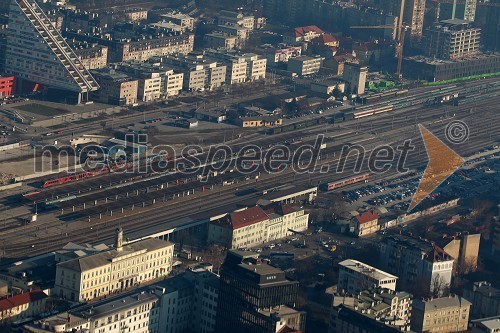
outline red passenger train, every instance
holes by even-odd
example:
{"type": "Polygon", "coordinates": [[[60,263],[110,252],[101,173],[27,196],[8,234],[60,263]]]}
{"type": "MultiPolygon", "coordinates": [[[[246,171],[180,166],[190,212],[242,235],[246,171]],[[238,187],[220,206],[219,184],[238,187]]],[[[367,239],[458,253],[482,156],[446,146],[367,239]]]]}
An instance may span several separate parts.
{"type": "Polygon", "coordinates": [[[334,182],[329,182],[321,185],[320,188],[321,189],[325,191],[330,191],[349,185],[360,182],[367,182],[371,174],[367,173],[366,174],[358,175],[353,177],[347,178],[334,182]]]}

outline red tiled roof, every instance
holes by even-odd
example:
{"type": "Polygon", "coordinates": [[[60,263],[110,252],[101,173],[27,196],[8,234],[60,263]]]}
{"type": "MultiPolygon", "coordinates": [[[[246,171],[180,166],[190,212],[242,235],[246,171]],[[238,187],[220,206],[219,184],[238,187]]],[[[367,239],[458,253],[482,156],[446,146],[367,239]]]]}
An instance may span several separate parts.
{"type": "Polygon", "coordinates": [[[314,25],[311,26],[297,27],[294,29],[295,37],[301,37],[308,33],[309,32],[314,32],[318,34],[324,34],[325,32],[318,27],[314,25]]]}
{"type": "Polygon", "coordinates": [[[229,220],[232,226],[233,230],[241,228],[250,225],[264,221],[268,219],[268,217],[264,210],[261,207],[257,206],[246,209],[242,211],[231,213],[229,216],[229,220]]]}
{"type": "Polygon", "coordinates": [[[441,248],[438,246],[434,244],[432,250],[431,250],[426,254],[425,259],[431,262],[438,262],[452,260],[453,258],[441,248]]]}
{"type": "Polygon", "coordinates": [[[326,33],[322,35],[317,37],[312,40],[313,43],[321,44],[325,44],[337,42],[338,40],[338,39],[330,34],[326,33]]]}
{"type": "Polygon", "coordinates": [[[379,218],[378,212],[371,210],[373,211],[368,211],[358,215],[356,217],[359,223],[362,224],[370,222],[379,218]]]}
{"type": "Polygon", "coordinates": [[[43,291],[39,290],[34,290],[34,291],[22,293],[5,299],[0,300],[0,311],[8,310],[21,305],[30,303],[48,297],[43,291]]]}

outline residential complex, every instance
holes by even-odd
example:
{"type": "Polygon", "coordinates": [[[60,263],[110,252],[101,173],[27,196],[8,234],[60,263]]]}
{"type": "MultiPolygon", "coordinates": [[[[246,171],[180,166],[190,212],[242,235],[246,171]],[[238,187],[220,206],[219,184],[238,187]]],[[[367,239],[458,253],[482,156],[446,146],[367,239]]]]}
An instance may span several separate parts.
{"type": "Polygon", "coordinates": [[[102,68],[92,72],[101,88],[93,93],[91,97],[94,100],[103,103],[122,106],[127,105],[133,105],[137,103],[138,89],[139,84],[138,80],[126,75],[126,74],[119,72],[112,68],[102,68]]]}
{"type": "Polygon", "coordinates": [[[227,67],[219,61],[210,59],[202,54],[189,54],[187,55],[174,55],[162,58],[161,59],[161,63],[183,73],[183,88],[188,91],[197,91],[212,90],[221,87],[226,81],[226,75],[227,67]]]}
{"type": "Polygon", "coordinates": [[[115,28],[111,34],[111,38],[106,34],[101,33],[85,34],[72,31],[68,31],[63,34],[67,38],[92,43],[97,43],[108,47],[108,62],[122,62],[131,60],[140,61],[145,61],[156,56],[163,56],[177,53],[186,54],[193,50],[194,40],[194,35],[187,33],[169,33],[165,31],[160,27],[143,27],[141,28],[125,26],[121,29],[115,28]]]}
{"type": "Polygon", "coordinates": [[[73,102],[78,103],[87,101],[91,92],[98,90],[99,86],[80,60],[56,29],[52,25],[42,9],[33,0],[12,0],[10,5],[9,22],[7,35],[6,60],[5,69],[7,73],[15,76],[19,84],[21,80],[30,82],[34,85],[39,84],[51,88],[73,93],[73,102]]]}
{"type": "Polygon", "coordinates": [[[442,249],[436,245],[425,240],[403,235],[394,235],[385,238],[380,245],[380,264],[382,269],[398,276],[398,288],[405,290],[411,291],[415,294],[430,291],[438,293],[443,292],[444,288],[450,285],[453,271],[454,259],[442,249]]]}
{"type": "Polygon", "coordinates": [[[62,262],[57,264],[55,294],[72,301],[84,301],[103,296],[139,285],[143,282],[166,276],[171,272],[173,261],[173,244],[159,239],[149,239],[125,245],[123,243],[123,231],[119,228],[116,233],[115,249],[62,262]]]}
{"type": "Polygon", "coordinates": [[[265,261],[259,258],[259,254],[245,251],[229,251],[220,271],[220,287],[218,301],[216,323],[216,332],[221,333],[237,332],[260,333],[273,333],[278,332],[286,326],[301,331],[305,330],[305,312],[298,311],[293,308],[297,299],[298,287],[298,281],[289,280],[283,271],[270,265],[265,261]]]}
{"type": "Polygon", "coordinates": [[[246,53],[235,51],[212,50],[208,50],[204,53],[206,57],[216,60],[226,66],[226,84],[234,84],[255,81],[265,79],[266,75],[266,68],[267,60],[259,55],[251,53],[246,53]]]}
{"type": "Polygon", "coordinates": [[[350,294],[335,294],[332,306],[329,328],[329,333],[334,333],[351,332],[352,326],[356,326],[356,322],[344,322],[343,317],[340,313],[345,310],[349,313],[352,311],[362,314],[363,321],[368,326],[373,325],[375,329],[380,324],[386,325],[387,329],[398,329],[401,331],[408,331],[410,328],[412,305],[412,295],[405,292],[396,292],[392,290],[378,288],[373,290],[364,290],[358,293],[350,294]]]}
{"type": "Polygon", "coordinates": [[[319,72],[324,58],[320,57],[298,56],[299,57],[290,58],[288,62],[288,71],[298,74],[300,76],[306,76],[314,74],[319,72]]]}
{"type": "Polygon", "coordinates": [[[445,297],[425,300],[415,299],[413,303],[413,308],[411,322],[411,329],[416,332],[420,333],[427,332],[463,332],[467,330],[471,303],[462,297],[458,296],[445,297]]]}
{"type": "Polygon", "coordinates": [[[108,47],[97,44],[91,44],[84,42],[76,42],[74,43],[70,43],[70,45],[73,49],[75,53],[82,63],[87,70],[91,70],[106,67],[107,63],[108,53],[108,47]]]}
{"type": "Polygon", "coordinates": [[[168,21],[178,25],[186,29],[191,31],[194,30],[195,19],[189,15],[178,12],[172,12],[168,13],[163,13],[159,15],[167,21],[168,21]]]}
{"type": "Polygon", "coordinates": [[[339,262],[339,269],[338,290],[347,292],[348,293],[358,293],[363,290],[367,289],[382,288],[394,291],[396,288],[396,284],[398,277],[375,268],[358,261],[356,260],[348,259],[343,261],[339,262]]]}
{"type": "Polygon", "coordinates": [[[302,208],[289,205],[272,204],[266,207],[257,206],[248,208],[215,218],[210,223],[209,228],[208,241],[223,245],[229,248],[237,249],[254,247],[267,242],[284,238],[296,232],[307,230],[309,214],[302,208]]]}

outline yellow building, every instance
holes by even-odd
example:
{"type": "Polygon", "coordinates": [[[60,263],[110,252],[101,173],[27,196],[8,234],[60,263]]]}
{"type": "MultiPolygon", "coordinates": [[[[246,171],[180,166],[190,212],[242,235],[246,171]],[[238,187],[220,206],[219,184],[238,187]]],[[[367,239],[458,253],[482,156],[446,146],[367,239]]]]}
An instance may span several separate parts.
{"type": "Polygon", "coordinates": [[[411,320],[411,330],[417,332],[430,332],[428,333],[439,332],[443,333],[452,332],[466,332],[468,327],[468,322],[471,303],[464,298],[457,296],[445,297],[427,300],[414,299],[411,320]]]}
{"type": "Polygon", "coordinates": [[[48,296],[42,290],[33,290],[35,291],[26,292],[0,300],[0,322],[13,321],[19,320],[36,316],[45,311],[45,301],[48,296]]]}
{"type": "Polygon", "coordinates": [[[172,268],[174,244],[158,239],[152,238],[123,246],[123,233],[122,229],[117,229],[115,244],[115,249],[66,261],[57,264],[55,290],[56,295],[74,301],[84,301],[136,286],[143,282],[155,279],[169,274],[172,268]]]}
{"type": "Polygon", "coordinates": [[[238,125],[244,128],[257,127],[271,127],[282,126],[283,124],[283,119],[279,117],[274,117],[271,116],[267,117],[250,117],[240,118],[236,120],[237,125],[238,125]]]}
{"type": "Polygon", "coordinates": [[[233,249],[254,247],[268,242],[284,238],[293,234],[292,230],[296,232],[307,230],[309,214],[302,208],[295,207],[291,205],[283,205],[274,203],[265,207],[256,206],[228,214],[211,222],[209,226],[209,233],[208,238],[209,242],[217,243],[233,249]]]}
{"type": "Polygon", "coordinates": [[[374,233],[379,230],[378,220],[379,218],[378,212],[374,211],[368,211],[363,213],[356,216],[354,222],[354,233],[359,236],[363,236],[368,235],[374,233]]]}

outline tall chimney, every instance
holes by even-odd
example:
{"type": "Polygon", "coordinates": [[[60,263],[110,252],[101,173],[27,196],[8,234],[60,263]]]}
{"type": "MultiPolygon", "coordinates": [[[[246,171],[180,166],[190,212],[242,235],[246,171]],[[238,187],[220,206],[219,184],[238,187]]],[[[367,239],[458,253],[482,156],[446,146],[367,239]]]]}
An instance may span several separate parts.
{"type": "Polygon", "coordinates": [[[118,252],[119,252],[122,250],[123,238],[123,229],[120,227],[115,230],[115,247],[118,252]]]}

